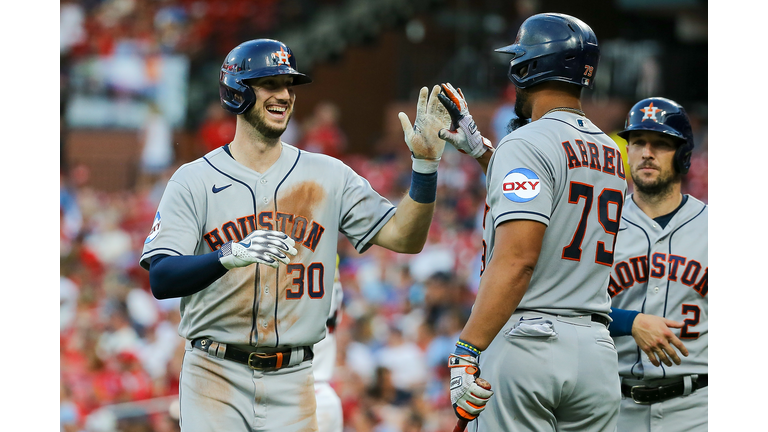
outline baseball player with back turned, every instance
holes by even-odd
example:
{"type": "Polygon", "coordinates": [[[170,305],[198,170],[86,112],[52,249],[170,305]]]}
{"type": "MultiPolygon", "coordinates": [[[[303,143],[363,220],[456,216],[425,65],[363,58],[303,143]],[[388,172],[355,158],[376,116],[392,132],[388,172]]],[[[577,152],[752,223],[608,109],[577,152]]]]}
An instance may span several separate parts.
{"type": "Polygon", "coordinates": [[[445,94],[440,98],[455,120],[450,130],[440,130],[440,136],[487,167],[487,203],[484,223],[482,277],[473,309],[448,364],[451,369],[451,397],[457,417],[473,420],[474,431],[611,431],[615,428],[621,396],[616,349],[608,331],[610,300],[606,289],[613,261],[613,252],[627,186],[619,147],[587,118],[581,108],[581,88],[592,87],[599,60],[597,37],[586,23],[568,15],[547,13],[531,16],[520,26],[515,43],[496,51],[512,54],[508,76],[517,88],[516,116],[531,121],[504,137],[493,152],[472,121],[463,94],[448,83],[443,86],[445,94]],[[491,384],[495,397],[474,382],[480,375],[491,384]]]}
{"type": "Polygon", "coordinates": [[[374,244],[402,253],[418,253],[424,245],[434,209],[438,165],[445,142],[438,137],[438,129],[449,126],[450,118],[436,98],[440,86],[420,89],[414,127],[403,112],[399,116],[413,160],[412,184],[397,207],[374,191],[368,182],[339,160],[323,155],[302,151],[280,140],[293,112],[295,99],[294,86],[310,83],[310,78],[296,70],[296,57],[286,45],[276,40],[262,39],[242,43],[228,54],[221,68],[219,82],[222,106],[238,116],[234,141],[178,168],[167,184],[139,262],[149,271],[151,289],[157,298],[181,297],[179,333],[187,342],[180,379],[180,424],[183,432],[238,431],[317,431],[316,404],[312,370],[313,345],[325,337],[327,320],[331,306],[338,233],[344,234],[361,254],[374,244]]]}
{"type": "Polygon", "coordinates": [[[639,101],[629,112],[625,128],[619,135],[627,141],[627,154],[634,191],[625,201],[608,292],[612,299],[614,321],[611,327],[619,354],[622,395],[618,432],[687,431],[706,431],[708,427],[708,206],[695,198],[681,193],[681,177],[688,172],[694,143],[690,122],[684,108],[672,100],[655,97],[639,101]],[[663,317],[666,322],[654,324],[644,314],[663,317]],[[687,356],[682,363],[669,342],[687,356]],[[680,328],[676,335],[664,325],[680,328]],[[620,337],[631,333],[635,338],[620,337]]]}

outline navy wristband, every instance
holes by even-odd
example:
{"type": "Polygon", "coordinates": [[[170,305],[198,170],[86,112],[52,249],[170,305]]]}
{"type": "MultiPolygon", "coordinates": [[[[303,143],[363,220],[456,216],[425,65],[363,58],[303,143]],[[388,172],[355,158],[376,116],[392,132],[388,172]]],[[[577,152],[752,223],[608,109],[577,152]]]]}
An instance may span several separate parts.
{"type": "Polygon", "coordinates": [[[428,174],[424,174],[412,171],[411,184],[409,191],[409,195],[414,201],[425,204],[429,204],[435,202],[436,198],[437,180],[437,172],[428,174]]]}
{"type": "Polygon", "coordinates": [[[480,353],[480,350],[465,341],[459,340],[456,344],[456,348],[454,352],[455,355],[468,355],[474,357],[479,357],[480,353]]]}
{"type": "Polygon", "coordinates": [[[611,317],[612,321],[609,327],[609,332],[612,337],[627,336],[632,334],[632,326],[635,318],[640,312],[632,310],[627,310],[612,308],[609,316],[611,317]]]}

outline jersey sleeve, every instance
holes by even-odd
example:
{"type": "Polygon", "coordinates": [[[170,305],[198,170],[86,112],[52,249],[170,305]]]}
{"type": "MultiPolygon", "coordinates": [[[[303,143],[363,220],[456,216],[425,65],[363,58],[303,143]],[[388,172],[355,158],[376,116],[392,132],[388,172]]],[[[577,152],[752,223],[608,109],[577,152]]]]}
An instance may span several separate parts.
{"type": "Polygon", "coordinates": [[[341,198],[342,202],[339,226],[341,231],[349,240],[358,252],[363,253],[371,246],[370,241],[395,213],[395,208],[390,201],[383,197],[374,190],[366,179],[356,173],[350,168],[345,166],[345,180],[341,198]]]}
{"type": "Polygon", "coordinates": [[[507,142],[500,146],[494,154],[488,173],[487,182],[488,200],[491,210],[494,226],[506,221],[516,219],[534,220],[549,225],[555,186],[552,164],[541,150],[524,140],[515,139],[507,142]]]}
{"type": "Polygon", "coordinates": [[[195,254],[201,231],[200,224],[197,219],[194,200],[192,192],[182,184],[171,179],[166,187],[158,207],[152,227],[148,236],[145,241],[140,261],[141,266],[148,270],[152,256],[162,254],[174,256],[189,255],[195,254]]]}

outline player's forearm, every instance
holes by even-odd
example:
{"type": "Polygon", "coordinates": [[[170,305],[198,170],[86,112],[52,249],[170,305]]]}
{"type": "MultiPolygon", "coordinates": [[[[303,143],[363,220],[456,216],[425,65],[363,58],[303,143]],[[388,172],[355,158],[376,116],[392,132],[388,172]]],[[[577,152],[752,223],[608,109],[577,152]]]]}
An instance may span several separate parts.
{"type": "Polygon", "coordinates": [[[399,253],[420,253],[426,241],[435,206],[437,183],[437,171],[426,174],[413,171],[411,181],[411,186],[407,194],[403,198],[397,208],[395,214],[370,242],[399,253]]]}
{"type": "Polygon", "coordinates": [[[627,336],[632,334],[632,328],[635,319],[639,313],[638,311],[620,309],[616,308],[612,308],[609,315],[612,320],[609,328],[611,337],[627,336]]]}
{"type": "Polygon", "coordinates": [[[413,200],[410,196],[406,195],[399,204],[394,215],[371,242],[399,253],[418,253],[422,250],[427,238],[436,202],[428,203],[420,203],[413,200]]]}
{"type": "Polygon", "coordinates": [[[515,310],[526,292],[533,272],[533,266],[518,262],[491,261],[482,277],[480,287],[470,316],[460,336],[461,340],[469,343],[481,350],[485,350],[501,329],[515,310]]]}
{"type": "Polygon", "coordinates": [[[480,157],[476,158],[476,159],[480,166],[483,171],[484,174],[487,174],[488,165],[489,165],[492,156],[495,150],[496,149],[490,148],[485,151],[480,157]]]}
{"type": "Polygon", "coordinates": [[[200,291],[205,288],[225,274],[227,270],[220,262],[218,258],[218,251],[202,255],[176,256],[159,255],[152,258],[149,272],[151,289],[154,296],[159,299],[164,299],[188,296],[200,291]]]}

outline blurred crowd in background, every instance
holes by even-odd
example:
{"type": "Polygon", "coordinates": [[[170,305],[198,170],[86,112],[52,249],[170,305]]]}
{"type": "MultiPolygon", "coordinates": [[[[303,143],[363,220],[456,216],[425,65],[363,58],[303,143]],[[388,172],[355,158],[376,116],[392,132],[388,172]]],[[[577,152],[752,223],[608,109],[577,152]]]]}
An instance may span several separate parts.
{"type": "MultiPolygon", "coordinates": [[[[138,259],[168,178],[184,161],[173,153],[172,134],[180,127],[194,133],[196,158],[226,143],[234,136],[234,118],[225,112],[214,97],[181,124],[171,124],[151,108],[141,128],[142,157],[133,188],[108,192],[89,182],[89,167],[65,161],[67,138],[64,107],[62,102],[62,153],[60,203],[60,294],[61,430],[67,432],[169,432],[178,430],[178,407],[175,403],[184,344],[177,332],[179,299],[157,300],[151,294],[147,272],[139,267],[138,259]]],[[[485,179],[476,161],[448,147],[439,168],[437,206],[425,249],[417,255],[400,255],[376,246],[360,256],[345,237],[339,238],[340,273],[344,291],[343,313],[338,330],[337,372],[332,383],[343,403],[345,432],[426,432],[450,430],[455,422],[447,388],[449,374],[446,361],[469,314],[479,282],[482,214],[485,200],[485,179]]],[[[211,0],[83,0],[61,1],[62,99],[69,87],[68,65],[92,55],[108,56],[123,50],[182,54],[193,60],[207,56],[219,59],[240,42],[274,30],[284,21],[301,19],[326,2],[257,0],[219,2],[211,0]]],[[[379,147],[365,154],[350,151],[348,135],[338,121],[345,115],[333,100],[318,102],[309,116],[292,121],[282,140],[305,150],[337,156],[370,182],[373,188],[396,204],[410,186],[411,160],[405,144],[379,147]]],[[[707,118],[698,112],[692,114],[696,144],[691,168],[682,189],[707,203],[707,118]]],[[[484,133],[498,142],[509,115],[509,100],[492,100],[499,118],[487,119],[493,128],[484,133]]]]}

